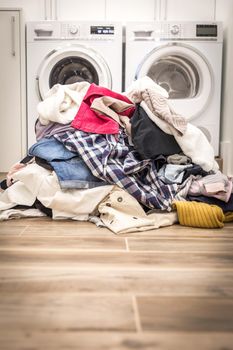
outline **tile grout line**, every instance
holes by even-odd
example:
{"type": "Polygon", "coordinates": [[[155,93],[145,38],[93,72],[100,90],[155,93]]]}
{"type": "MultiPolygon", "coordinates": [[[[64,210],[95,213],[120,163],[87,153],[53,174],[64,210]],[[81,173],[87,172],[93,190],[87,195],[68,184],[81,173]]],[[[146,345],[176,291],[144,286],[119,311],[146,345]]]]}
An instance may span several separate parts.
{"type": "Polygon", "coordinates": [[[133,307],[135,318],[136,331],[138,332],[142,332],[141,322],[140,321],[140,317],[139,313],[138,308],[136,297],[134,294],[132,297],[132,301],[133,307]]]}
{"type": "MultiPolygon", "coordinates": [[[[153,271],[151,272],[157,271],[155,272],[162,271],[173,271],[171,270],[180,271],[206,271],[206,269],[201,267],[193,268],[181,268],[183,267],[174,268],[171,266],[157,268],[153,267],[137,267],[136,269],[133,267],[113,267],[109,268],[98,266],[97,268],[95,264],[95,271],[102,272],[111,271],[109,272],[122,271],[127,271],[131,272],[131,271],[135,272],[135,270],[140,272],[147,271],[145,272],[153,271]]],[[[31,265],[25,264],[20,264],[18,263],[17,267],[28,269],[33,268],[33,270],[39,270],[37,269],[47,270],[49,266],[45,265],[41,265],[39,266],[35,264],[31,265]]],[[[63,265],[63,268],[68,268],[73,270],[77,270],[82,272],[85,271],[93,271],[93,267],[92,265],[84,267],[79,267],[75,266],[73,267],[72,268],[70,264],[68,265],[63,265]]],[[[207,271],[221,271],[232,272],[233,270],[231,267],[227,268],[223,267],[214,267],[212,268],[208,268],[207,271]]],[[[5,264],[0,266],[0,271],[3,269],[16,269],[15,265],[11,263],[10,263],[5,264]]],[[[57,266],[51,265],[53,270],[60,270],[62,266],[57,266]]]]}
{"type": "Polygon", "coordinates": [[[129,252],[129,250],[128,239],[126,237],[125,239],[126,251],[129,252]]]}
{"type": "MultiPolygon", "coordinates": [[[[16,246],[14,247],[0,247],[0,252],[3,251],[8,251],[29,252],[42,252],[47,253],[45,252],[66,253],[75,253],[75,252],[88,254],[91,253],[121,253],[125,254],[127,250],[123,249],[102,249],[82,248],[55,248],[57,247],[52,248],[42,247],[44,246],[38,247],[29,246],[25,247],[16,246]]],[[[17,237],[18,237],[22,236],[21,235],[20,233],[17,237]]]]}
{"type": "MultiPolygon", "coordinates": [[[[82,254],[86,254],[88,255],[91,253],[97,253],[97,254],[101,253],[110,254],[108,253],[118,254],[120,253],[124,255],[128,253],[133,256],[139,254],[150,256],[153,255],[160,254],[164,256],[168,256],[171,254],[181,255],[194,254],[198,254],[203,255],[210,256],[215,254],[220,256],[224,254],[227,256],[231,256],[233,254],[229,251],[224,252],[223,250],[203,251],[194,250],[190,251],[172,250],[174,251],[154,250],[155,251],[147,250],[130,250],[127,244],[126,249],[102,249],[85,247],[81,248],[76,248],[46,247],[40,246],[42,247],[35,247],[31,246],[23,247],[18,246],[12,247],[0,247],[0,251],[7,251],[30,252],[40,252],[47,253],[45,252],[66,253],[73,253],[78,252],[82,254]]],[[[17,235],[17,237],[21,237],[24,233],[24,229],[22,232],[17,235]]]]}
{"type": "Polygon", "coordinates": [[[23,234],[29,226],[28,225],[24,227],[24,229],[17,235],[19,236],[23,235],[23,234]]]}

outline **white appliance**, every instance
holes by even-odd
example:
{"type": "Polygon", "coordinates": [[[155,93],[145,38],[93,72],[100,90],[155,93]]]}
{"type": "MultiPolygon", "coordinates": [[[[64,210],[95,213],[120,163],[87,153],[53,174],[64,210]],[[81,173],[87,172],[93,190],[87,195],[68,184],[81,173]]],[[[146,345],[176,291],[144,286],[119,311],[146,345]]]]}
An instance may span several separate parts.
{"type": "Polygon", "coordinates": [[[125,74],[125,90],[136,79],[144,76],[148,76],[153,79],[156,83],[165,88],[169,94],[169,103],[177,113],[183,115],[193,124],[199,127],[206,135],[213,147],[216,157],[219,153],[220,116],[222,53],[223,37],[222,24],[219,22],[171,22],[135,23],[131,22],[126,25],[126,51],[125,74]]]}
{"type": "Polygon", "coordinates": [[[87,81],[98,85],[103,86],[118,92],[122,92],[122,27],[120,23],[112,22],[86,22],[43,21],[38,22],[27,22],[27,37],[27,103],[28,147],[35,142],[35,135],[34,128],[37,117],[37,105],[40,100],[44,98],[47,91],[55,84],[70,84],[81,81],[87,81]]]}

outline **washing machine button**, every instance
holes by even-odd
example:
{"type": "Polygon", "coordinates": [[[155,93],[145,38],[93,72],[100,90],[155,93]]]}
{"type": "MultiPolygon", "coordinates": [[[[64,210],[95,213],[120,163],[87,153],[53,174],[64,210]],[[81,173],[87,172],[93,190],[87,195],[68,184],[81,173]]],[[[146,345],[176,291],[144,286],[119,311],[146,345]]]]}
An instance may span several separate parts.
{"type": "Polygon", "coordinates": [[[179,33],[180,29],[181,28],[177,25],[173,25],[170,30],[171,34],[174,34],[175,35],[179,33]]]}
{"type": "Polygon", "coordinates": [[[72,34],[77,34],[78,33],[78,29],[76,25],[73,25],[69,27],[69,32],[72,34]]]}

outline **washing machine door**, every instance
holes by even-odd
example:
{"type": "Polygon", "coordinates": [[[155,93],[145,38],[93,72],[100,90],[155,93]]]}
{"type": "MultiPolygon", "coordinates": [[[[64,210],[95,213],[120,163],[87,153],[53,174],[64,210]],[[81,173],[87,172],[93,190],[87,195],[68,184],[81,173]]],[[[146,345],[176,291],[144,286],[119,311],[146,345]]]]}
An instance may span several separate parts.
{"type": "Polygon", "coordinates": [[[169,95],[169,103],[176,113],[183,115],[189,120],[191,120],[199,116],[208,106],[212,92],[213,86],[213,74],[210,65],[205,57],[195,48],[193,46],[180,43],[169,43],[169,44],[157,47],[148,54],[140,64],[138,67],[135,78],[137,79],[144,76],[148,76],[161,86],[166,89],[169,95]]]}
{"type": "Polygon", "coordinates": [[[72,83],[85,81],[106,87],[110,89],[112,88],[112,78],[110,70],[104,58],[97,52],[91,48],[79,45],[72,45],[70,46],[62,47],[52,51],[45,57],[40,66],[37,77],[39,94],[42,100],[44,99],[46,94],[51,87],[56,84],[72,84],[72,83]]]}

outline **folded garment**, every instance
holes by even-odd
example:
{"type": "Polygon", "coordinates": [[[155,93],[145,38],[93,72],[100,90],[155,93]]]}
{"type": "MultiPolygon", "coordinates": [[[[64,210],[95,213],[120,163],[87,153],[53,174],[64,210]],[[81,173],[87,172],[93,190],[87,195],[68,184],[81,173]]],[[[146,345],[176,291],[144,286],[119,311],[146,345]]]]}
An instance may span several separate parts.
{"type": "Polygon", "coordinates": [[[117,114],[130,117],[133,113],[135,108],[131,101],[124,95],[118,93],[108,89],[104,87],[98,86],[94,84],[91,84],[75,117],[71,124],[72,127],[76,129],[91,133],[106,134],[118,134],[119,130],[119,122],[117,114]],[[106,97],[104,100],[100,100],[93,104],[96,99],[104,96],[112,97],[114,100],[113,104],[110,103],[111,107],[114,108],[117,113],[109,113],[110,108],[107,107],[108,103],[106,97]],[[120,112],[118,108],[121,104],[122,101],[125,102],[120,112]],[[105,99],[106,104],[104,108],[102,103],[105,99]],[[116,101],[116,100],[119,100],[119,106],[116,101]],[[104,111],[100,110],[104,109],[104,111]]]}
{"type": "Polygon", "coordinates": [[[205,228],[222,228],[224,225],[224,221],[225,217],[223,212],[221,208],[215,205],[211,205],[204,203],[195,202],[179,201],[175,201],[173,204],[173,208],[177,209],[179,223],[182,225],[187,226],[205,228]]]}
{"type": "Polygon", "coordinates": [[[102,97],[95,98],[93,101],[91,105],[91,109],[100,115],[102,114],[110,117],[122,126],[124,126],[120,119],[121,114],[126,116],[131,113],[133,107],[133,111],[134,109],[134,104],[132,103],[126,102],[110,96],[100,96],[102,97]]]}
{"type": "Polygon", "coordinates": [[[193,181],[191,184],[188,194],[190,195],[199,196],[197,195],[202,195],[210,197],[214,197],[227,203],[229,201],[232,191],[233,184],[232,182],[232,178],[225,175],[219,171],[218,170],[215,174],[211,174],[206,176],[195,179],[193,181]]]}
{"type": "Polygon", "coordinates": [[[69,151],[61,142],[57,141],[53,136],[49,138],[44,138],[39,141],[30,147],[28,152],[32,155],[40,158],[46,160],[55,172],[58,178],[61,189],[75,189],[94,188],[94,187],[106,185],[107,183],[94,176],[89,169],[78,153],[69,151]]]}

